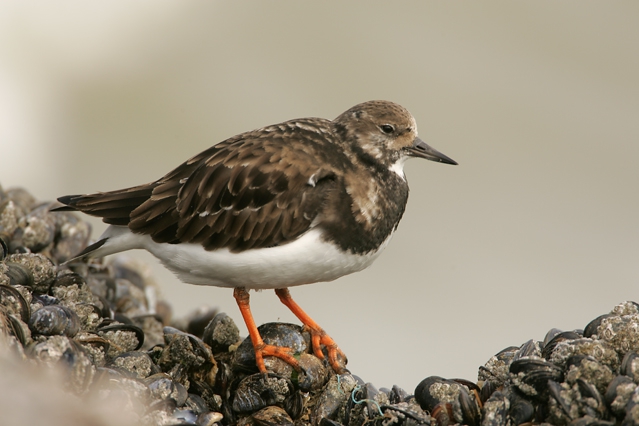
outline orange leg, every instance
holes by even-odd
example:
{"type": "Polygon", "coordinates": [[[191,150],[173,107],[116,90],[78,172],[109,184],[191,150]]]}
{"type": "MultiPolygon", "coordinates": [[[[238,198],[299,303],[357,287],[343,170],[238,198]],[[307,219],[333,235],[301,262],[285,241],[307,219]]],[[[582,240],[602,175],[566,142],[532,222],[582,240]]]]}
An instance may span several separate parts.
{"type": "Polygon", "coordinates": [[[287,287],[279,289],[275,289],[275,293],[279,296],[281,302],[288,307],[307,328],[311,335],[313,351],[318,358],[323,359],[324,356],[321,350],[321,344],[327,348],[329,362],[333,369],[339,374],[343,373],[346,369],[338,362],[338,354],[343,360],[347,360],[344,354],[338,347],[334,340],[296,303],[292,298],[287,287]]]}
{"type": "Polygon", "coordinates": [[[241,287],[234,288],[234,296],[249,332],[250,337],[253,345],[255,354],[257,367],[261,373],[266,374],[267,372],[264,362],[263,357],[268,356],[276,356],[295,368],[296,370],[300,371],[300,367],[298,361],[293,357],[294,353],[290,348],[265,344],[259,333],[250,309],[250,297],[245,288],[241,287]]]}

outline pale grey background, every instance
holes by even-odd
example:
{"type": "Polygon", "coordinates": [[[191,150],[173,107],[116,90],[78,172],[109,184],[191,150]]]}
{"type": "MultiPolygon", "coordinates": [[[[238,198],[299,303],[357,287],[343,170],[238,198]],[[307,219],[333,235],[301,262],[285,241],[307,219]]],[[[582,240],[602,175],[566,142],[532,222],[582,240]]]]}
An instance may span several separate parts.
{"type": "MultiPolygon", "coordinates": [[[[300,116],[334,117],[357,102],[385,98],[405,105],[417,119],[421,138],[461,163],[455,167],[414,160],[405,167],[411,190],[407,212],[392,243],[371,269],[333,282],[295,288],[291,293],[348,353],[351,371],[378,386],[400,385],[409,391],[428,374],[475,379],[477,367],[505,346],[542,338],[549,328],[577,329],[623,300],[638,300],[639,266],[638,183],[639,134],[639,3],[633,1],[349,2],[185,2],[151,1],[127,2],[3,2],[0,6],[0,183],[6,187],[23,184],[41,200],[69,194],[115,189],[154,180],[195,153],[240,132],[300,116]]],[[[183,285],[158,266],[154,273],[179,316],[205,303],[221,307],[243,327],[230,290],[183,285]]],[[[278,320],[297,322],[270,291],[252,295],[257,323],[278,320]]]]}

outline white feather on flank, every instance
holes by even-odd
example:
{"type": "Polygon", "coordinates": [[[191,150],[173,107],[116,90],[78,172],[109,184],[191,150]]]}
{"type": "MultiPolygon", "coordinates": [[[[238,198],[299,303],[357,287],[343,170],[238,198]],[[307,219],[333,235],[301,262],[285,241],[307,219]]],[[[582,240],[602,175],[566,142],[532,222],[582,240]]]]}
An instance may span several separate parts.
{"type": "Polygon", "coordinates": [[[279,246],[260,249],[252,249],[233,254],[227,248],[207,252],[200,244],[184,243],[178,244],[156,243],[148,235],[132,234],[127,227],[111,225],[100,238],[108,238],[107,242],[90,255],[99,257],[131,249],[146,249],[157,258],[182,281],[191,284],[224,287],[244,287],[252,289],[274,289],[318,282],[332,281],[342,276],[365,269],[375,260],[391,239],[392,233],[376,251],[361,255],[344,252],[334,245],[321,239],[321,230],[317,228],[312,229],[295,241],[279,246]]]}

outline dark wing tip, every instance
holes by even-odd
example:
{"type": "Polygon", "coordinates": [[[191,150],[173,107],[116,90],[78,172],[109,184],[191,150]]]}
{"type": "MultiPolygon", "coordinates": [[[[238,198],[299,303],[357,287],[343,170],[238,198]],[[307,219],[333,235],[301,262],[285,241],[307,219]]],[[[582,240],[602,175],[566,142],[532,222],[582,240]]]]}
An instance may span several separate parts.
{"type": "Polygon", "coordinates": [[[57,201],[68,206],[70,206],[72,202],[73,199],[79,197],[79,195],[66,195],[68,196],[64,196],[57,198],[57,201]]]}
{"type": "Polygon", "coordinates": [[[70,195],[66,196],[63,196],[56,199],[61,203],[65,205],[64,206],[54,207],[49,210],[55,212],[60,211],[77,211],[77,210],[73,205],[73,199],[79,197],[78,195],[70,195]]]}

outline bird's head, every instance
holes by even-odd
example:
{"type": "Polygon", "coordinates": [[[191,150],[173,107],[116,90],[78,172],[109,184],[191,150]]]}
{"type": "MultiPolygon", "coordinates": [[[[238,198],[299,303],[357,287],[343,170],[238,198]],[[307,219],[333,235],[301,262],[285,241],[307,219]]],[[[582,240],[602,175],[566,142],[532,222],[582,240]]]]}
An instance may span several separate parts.
{"type": "Polygon", "coordinates": [[[415,157],[450,164],[457,164],[454,160],[430,147],[418,137],[416,121],[407,109],[395,103],[387,101],[370,101],[356,105],[343,113],[333,121],[336,127],[355,154],[372,162],[380,163],[392,169],[402,176],[403,164],[408,158],[415,157]]]}

